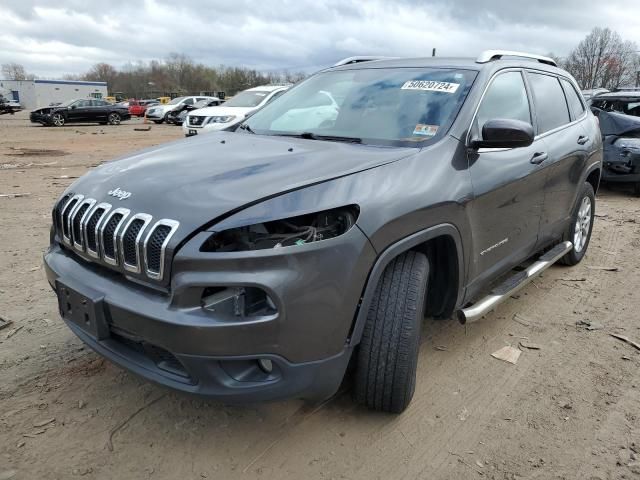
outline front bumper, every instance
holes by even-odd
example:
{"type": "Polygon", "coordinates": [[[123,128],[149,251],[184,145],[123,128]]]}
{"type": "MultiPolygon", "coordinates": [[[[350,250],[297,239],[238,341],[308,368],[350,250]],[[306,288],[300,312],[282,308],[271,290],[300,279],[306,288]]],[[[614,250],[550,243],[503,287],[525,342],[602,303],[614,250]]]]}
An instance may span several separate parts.
{"type": "Polygon", "coordinates": [[[153,120],[164,120],[165,113],[168,113],[163,110],[158,111],[150,113],[149,111],[145,112],[145,115],[148,119],[153,120]]]}
{"type": "Polygon", "coordinates": [[[368,270],[376,255],[365,237],[356,226],[345,234],[341,245],[330,248],[306,249],[306,253],[275,256],[272,252],[261,252],[246,259],[195,259],[188,243],[173,261],[171,293],[156,291],[124,279],[122,275],[88,263],[54,243],[44,258],[48,281],[55,290],[58,281],[87,297],[98,298],[105,323],[104,334],[97,336],[70,320],[65,320],[73,332],[92,348],[115,363],[149,380],[184,392],[219,398],[226,402],[260,401],[291,397],[318,400],[331,396],[339,387],[351,355],[348,336],[368,270]],[[277,315],[240,321],[218,318],[200,308],[198,292],[205,285],[221,285],[258,285],[270,294],[278,307],[277,315]],[[273,371],[268,374],[259,368],[258,359],[272,361],[273,371]],[[335,265],[327,262],[326,254],[334,257],[335,265]]]}
{"type": "Polygon", "coordinates": [[[183,122],[182,126],[185,136],[191,136],[195,135],[209,132],[222,131],[240,123],[242,119],[240,119],[225,123],[212,123],[201,125],[193,126],[195,125],[189,125],[187,121],[183,122]]]}

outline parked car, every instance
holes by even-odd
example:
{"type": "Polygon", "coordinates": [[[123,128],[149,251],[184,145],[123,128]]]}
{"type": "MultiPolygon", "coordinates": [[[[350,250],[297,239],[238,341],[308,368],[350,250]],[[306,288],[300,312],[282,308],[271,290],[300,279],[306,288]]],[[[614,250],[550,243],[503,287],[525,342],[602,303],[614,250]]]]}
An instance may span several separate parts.
{"type": "Polygon", "coordinates": [[[589,102],[593,97],[603,93],[605,93],[609,92],[609,90],[604,88],[597,88],[593,89],[590,89],[584,90],[581,92],[586,101],[589,102]]]}
{"type": "Polygon", "coordinates": [[[7,98],[0,95],[0,115],[5,114],[9,114],[13,115],[16,112],[21,110],[22,108],[20,104],[11,99],[11,100],[7,98]]]}
{"type": "Polygon", "coordinates": [[[634,90],[620,90],[620,91],[601,93],[591,98],[591,106],[595,108],[609,112],[618,112],[626,115],[630,115],[638,117],[640,116],[640,91],[634,90]]]}
{"type": "Polygon", "coordinates": [[[30,119],[32,123],[39,123],[46,126],[55,126],[59,127],[69,123],[97,123],[104,124],[119,125],[121,121],[130,119],[130,115],[127,108],[111,104],[103,100],[93,99],[74,99],[55,106],[45,107],[32,111],[30,115],[30,119]]]}
{"type": "Polygon", "coordinates": [[[69,328],[98,353],[148,379],[184,392],[218,398],[227,403],[293,397],[321,401],[336,392],[351,362],[356,400],[376,410],[401,413],[413,398],[423,317],[449,318],[455,312],[462,323],[477,321],[555,262],[574,265],[582,260],[589,244],[602,165],[602,142],[596,119],[585,104],[573,78],[550,58],[514,52],[488,51],[476,59],[433,58],[377,60],[343,65],[318,72],[251,116],[234,129],[162,145],[92,169],[70,186],[54,204],[51,244],[44,257],[48,281],[58,294],[60,311],[69,328]],[[320,92],[341,92],[337,116],[309,130],[289,125],[276,130],[271,126],[292,111],[310,108],[307,100],[320,92]]]}
{"type": "Polygon", "coordinates": [[[249,89],[239,93],[229,100],[225,102],[222,106],[201,109],[196,112],[187,115],[187,122],[183,122],[183,131],[187,137],[210,131],[217,131],[229,128],[243,121],[247,116],[261,108],[276,98],[290,88],[290,85],[266,85],[249,89]]]}
{"type": "Polygon", "coordinates": [[[604,153],[604,165],[602,177],[603,182],[632,184],[635,195],[640,196],[640,117],[613,112],[607,112],[594,108],[594,112],[599,118],[600,129],[603,137],[604,153]]]}
{"type": "Polygon", "coordinates": [[[221,105],[224,101],[217,98],[213,99],[208,99],[199,101],[192,105],[188,104],[184,104],[170,111],[166,118],[167,123],[174,124],[180,126],[182,125],[188,113],[203,108],[221,105]]]}
{"type": "Polygon", "coordinates": [[[144,117],[146,111],[149,107],[160,104],[157,100],[133,100],[129,102],[128,110],[131,116],[144,117]]]}
{"type": "Polygon", "coordinates": [[[145,116],[156,123],[159,124],[167,120],[167,116],[169,112],[184,105],[192,105],[198,101],[207,100],[221,100],[216,97],[202,96],[184,96],[182,97],[178,97],[165,104],[159,104],[147,109],[145,116]]]}

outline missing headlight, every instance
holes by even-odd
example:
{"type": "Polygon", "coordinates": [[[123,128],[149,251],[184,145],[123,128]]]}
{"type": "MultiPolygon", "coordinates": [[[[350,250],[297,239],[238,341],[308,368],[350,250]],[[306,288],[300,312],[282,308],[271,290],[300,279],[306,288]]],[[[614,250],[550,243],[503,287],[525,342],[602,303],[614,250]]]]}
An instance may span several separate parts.
{"type": "Polygon", "coordinates": [[[200,251],[211,252],[226,252],[268,249],[307,244],[340,236],[349,230],[356,222],[359,211],[357,206],[354,205],[295,217],[230,229],[215,233],[205,241],[200,251]]]}

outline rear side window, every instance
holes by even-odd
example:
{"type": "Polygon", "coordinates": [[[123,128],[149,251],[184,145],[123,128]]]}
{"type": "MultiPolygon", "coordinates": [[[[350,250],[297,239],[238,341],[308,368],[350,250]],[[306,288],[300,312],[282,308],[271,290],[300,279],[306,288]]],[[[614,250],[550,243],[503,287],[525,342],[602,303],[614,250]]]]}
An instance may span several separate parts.
{"type": "Polygon", "coordinates": [[[558,79],[553,76],[542,74],[530,73],[528,74],[533,93],[538,124],[538,134],[542,134],[549,131],[566,124],[570,122],[570,118],[566,100],[562,89],[558,79]]]}
{"type": "Polygon", "coordinates": [[[564,89],[569,109],[574,120],[582,116],[585,110],[584,106],[580,98],[573,85],[568,81],[564,79],[560,79],[564,89]]]}
{"type": "Polygon", "coordinates": [[[488,87],[478,111],[477,118],[477,126],[480,133],[484,124],[488,121],[494,119],[504,119],[519,120],[524,122],[531,123],[530,107],[524,82],[521,72],[515,71],[511,71],[497,76],[488,87]]]}

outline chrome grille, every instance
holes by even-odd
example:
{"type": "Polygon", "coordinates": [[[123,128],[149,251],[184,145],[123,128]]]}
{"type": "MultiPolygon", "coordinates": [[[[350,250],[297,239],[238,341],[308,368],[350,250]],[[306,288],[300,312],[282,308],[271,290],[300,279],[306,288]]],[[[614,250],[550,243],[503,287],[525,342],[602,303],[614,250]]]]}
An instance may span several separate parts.
{"type": "Polygon", "coordinates": [[[60,237],[65,244],[82,253],[115,267],[121,267],[127,271],[140,274],[144,273],[153,280],[161,280],[164,275],[165,252],[170,239],[180,225],[177,221],[166,219],[159,220],[152,225],[152,216],[144,213],[131,214],[130,210],[123,208],[112,209],[112,205],[108,203],[97,203],[95,199],[87,198],[79,194],[67,194],[58,201],[52,212],[53,223],[60,237]]]}

